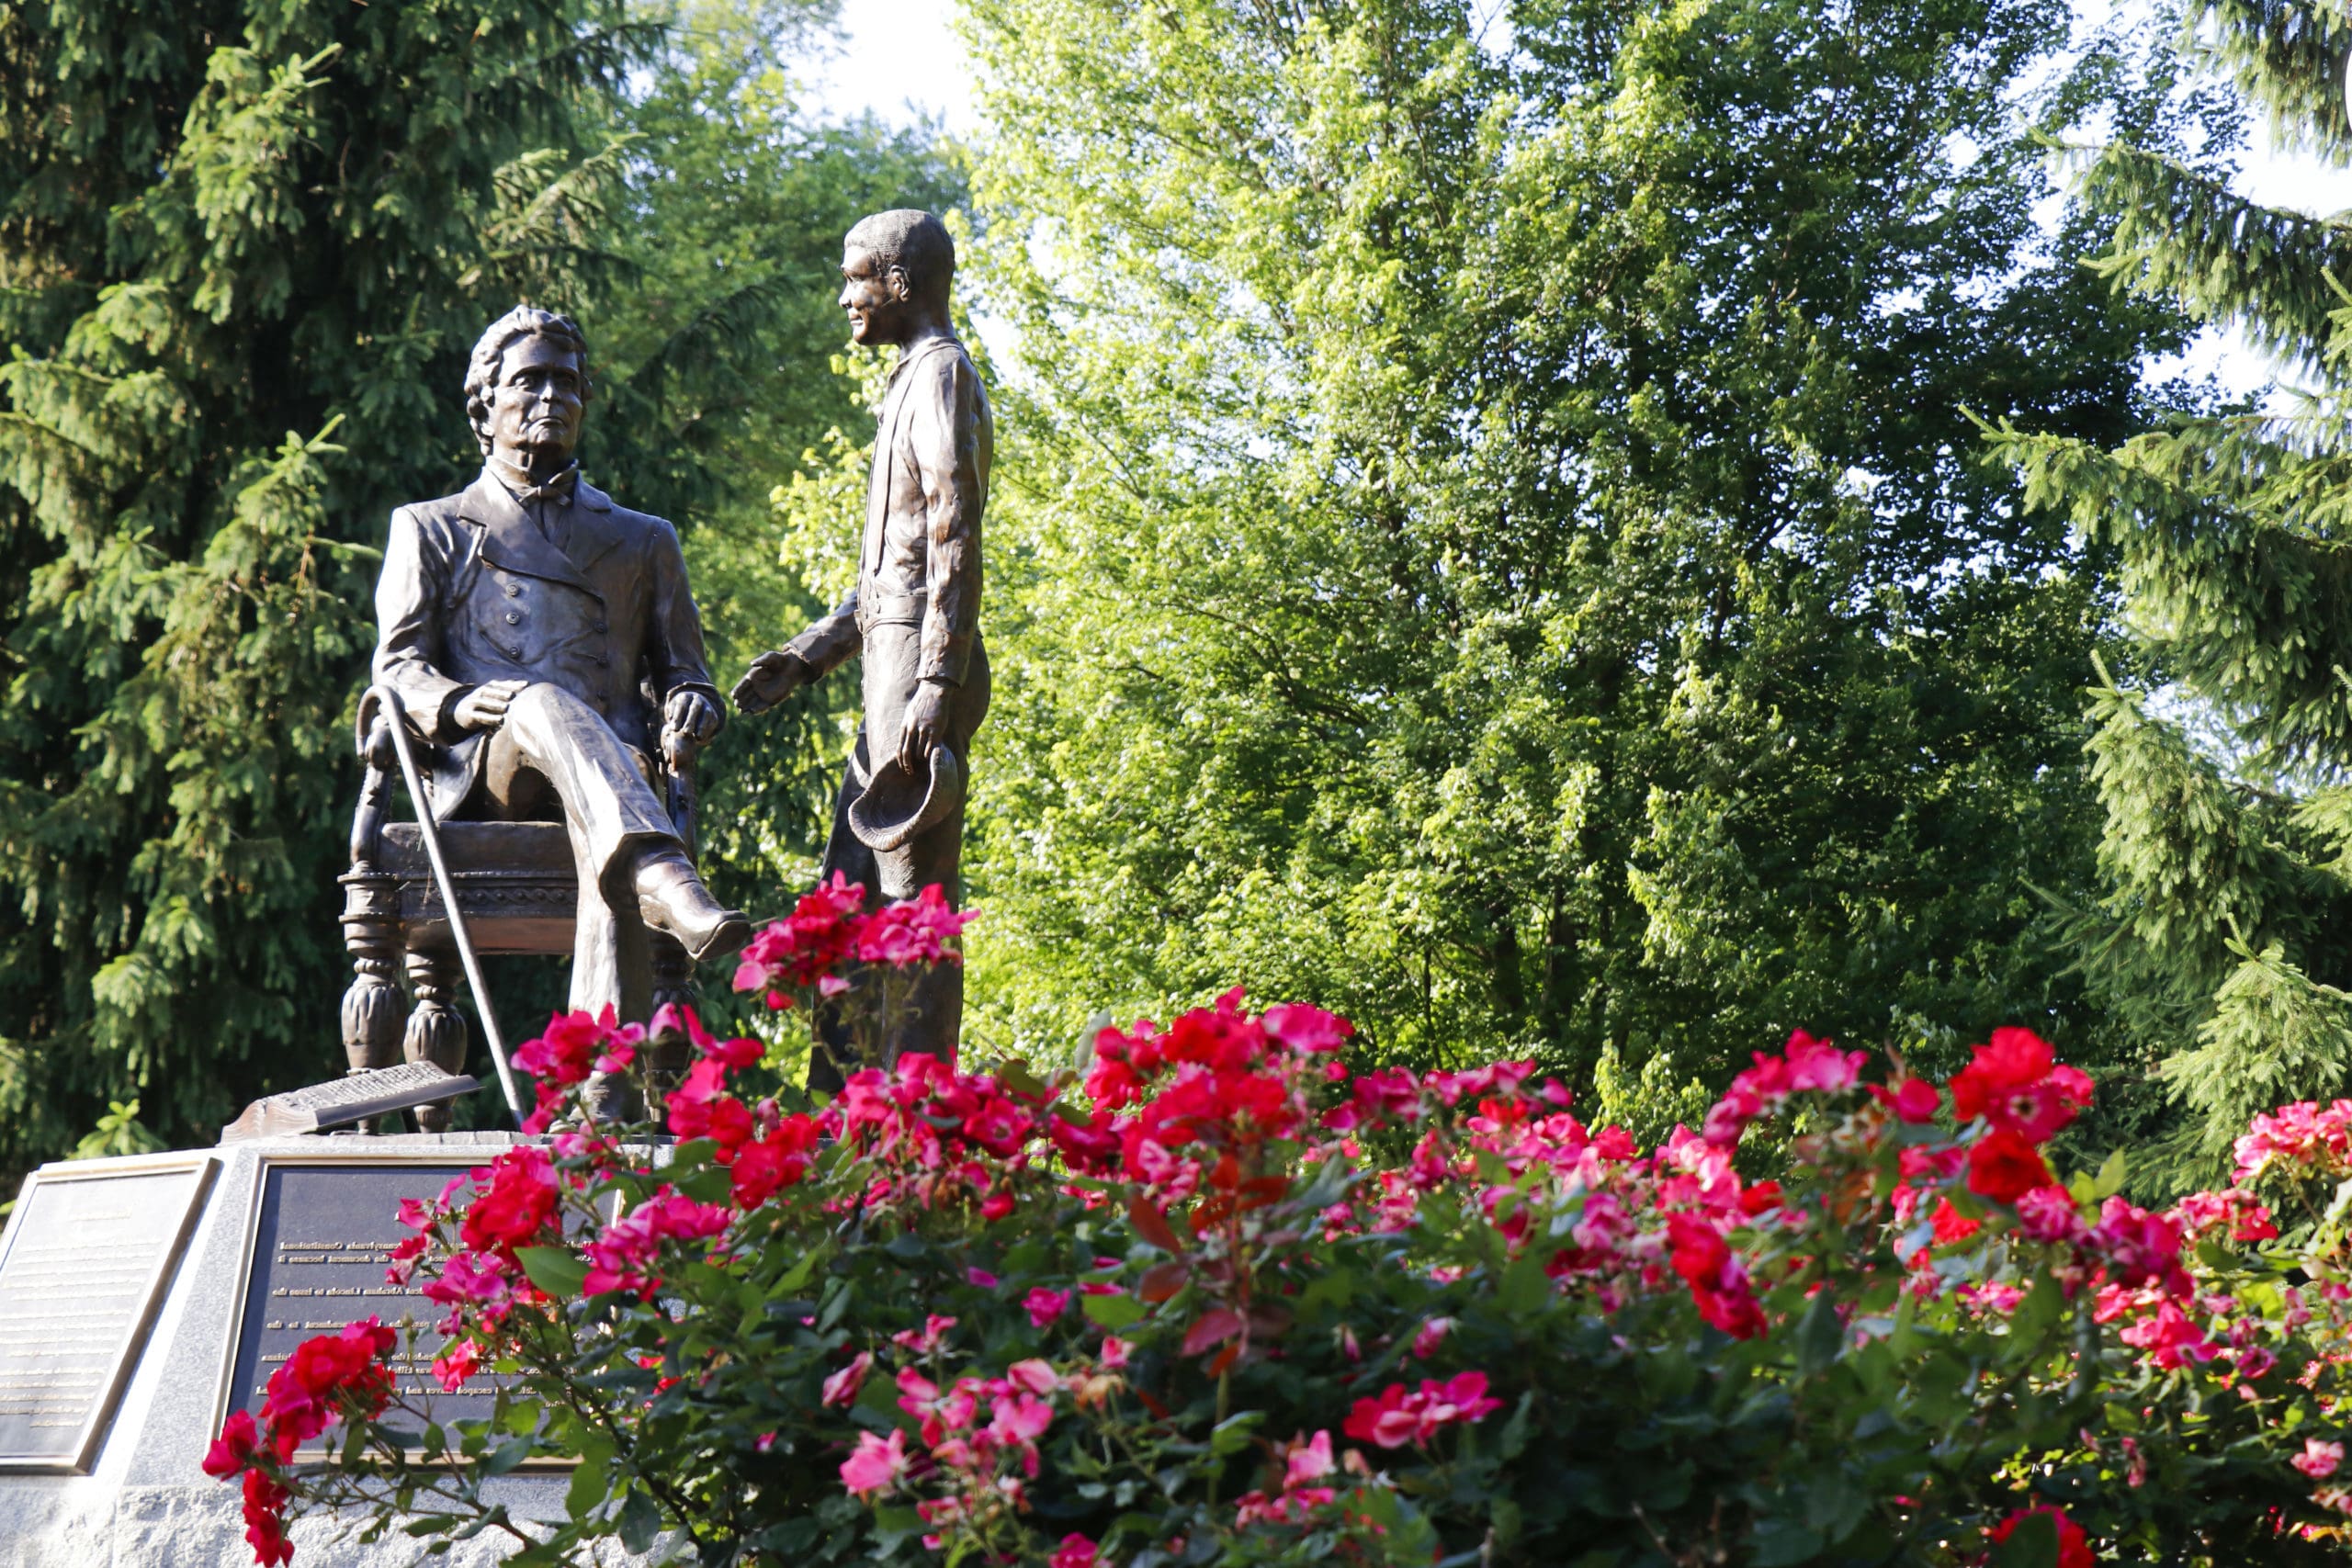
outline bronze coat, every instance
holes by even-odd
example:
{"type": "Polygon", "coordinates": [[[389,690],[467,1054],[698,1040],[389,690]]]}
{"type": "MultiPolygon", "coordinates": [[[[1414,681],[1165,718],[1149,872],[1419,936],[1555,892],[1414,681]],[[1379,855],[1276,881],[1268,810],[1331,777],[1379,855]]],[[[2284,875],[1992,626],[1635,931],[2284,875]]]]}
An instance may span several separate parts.
{"type": "Polygon", "coordinates": [[[504,486],[486,472],[460,494],[395,510],[376,597],[380,638],[373,663],[375,679],[399,691],[416,732],[433,743],[426,786],[436,820],[456,813],[481,779],[485,735],[458,732],[448,717],[457,699],[475,686],[503,679],[552,683],[595,710],[619,740],[649,756],[655,754],[663,702],[676,690],[699,690],[718,701],[675,530],[665,520],[623,508],[583,479],[575,484],[568,552],[549,543],[504,486]]]}
{"type": "MultiPolygon", "coordinates": [[[[873,457],[857,586],[842,603],[786,647],[820,677],[865,648],[867,634],[879,626],[916,626],[919,634],[888,669],[865,672],[869,744],[887,752],[897,735],[871,733],[877,705],[899,711],[919,680],[933,680],[958,688],[985,683],[974,681],[981,583],[980,536],[992,456],[992,417],[984,386],[961,343],[938,336],[904,352],[885,395],[873,457]],[[876,682],[896,700],[876,703],[876,682]]],[[[977,701],[958,705],[957,725],[967,740],[986,697],[976,692],[977,701]]]]}

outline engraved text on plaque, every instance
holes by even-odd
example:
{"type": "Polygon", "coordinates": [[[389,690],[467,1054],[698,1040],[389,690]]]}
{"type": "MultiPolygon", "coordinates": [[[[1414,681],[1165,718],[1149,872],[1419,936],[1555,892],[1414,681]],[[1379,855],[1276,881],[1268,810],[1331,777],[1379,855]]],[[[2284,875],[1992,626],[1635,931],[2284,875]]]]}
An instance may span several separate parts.
{"type": "MultiPolygon", "coordinates": [[[[497,1377],[482,1373],[456,1393],[443,1392],[429,1368],[443,1338],[433,1327],[447,1312],[424,1297],[416,1285],[389,1283],[386,1273],[393,1246],[409,1235],[396,1221],[401,1198],[432,1199],[471,1165],[443,1160],[266,1160],[225,1407],[260,1412],[268,1379],[301,1342],[372,1315],[395,1330],[412,1317],[421,1329],[413,1351],[405,1341],[391,1353],[396,1389],[401,1404],[427,1406],[438,1422],[490,1415],[497,1377]]],[[[387,1425],[402,1425],[396,1414],[387,1425]]]]}
{"type": "Polygon", "coordinates": [[[0,1256],[0,1470],[86,1471],[120,1389],[139,1352],[214,1166],[209,1156],[178,1156],[51,1166],[36,1172],[24,1190],[0,1256]]]}

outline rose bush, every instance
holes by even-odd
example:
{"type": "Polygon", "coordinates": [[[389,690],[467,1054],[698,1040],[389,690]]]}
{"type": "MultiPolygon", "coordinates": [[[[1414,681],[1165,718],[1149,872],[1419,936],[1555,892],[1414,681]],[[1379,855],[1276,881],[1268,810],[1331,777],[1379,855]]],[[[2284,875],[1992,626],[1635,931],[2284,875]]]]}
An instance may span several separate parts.
{"type": "MultiPolygon", "coordinates": [[[[2151,1213],[2123,1197],[2124,1160],[2062,1176],[2046,1151],[2094,1089],[2027,1030],[2000,1030],[1946,1086],[1801,1033],[1741,1074],[1703,1122],[1652,1149],[1577,1118],[1568,1090],[1525,1062],[1429,1073],[1351,1061],[1349,1024],[1309,1006],[1250,1010],[1238,991],[1171,1021],[1102,1031],[1080,1069],[967,1066],[920,1056],[855,1071],[828,1102],[750,1091],[761,1050],[679,1018],[699,1055],[656,1128],[598,1125],[581,1096],[585,1065],[629,1066],[632,1031],[571,1015],[532,1046],[553,1132],[409,1210],[400,1261],[447,1311],[436,1371],[448,1388],[502,1371],[495,1416],[400,1439],[379,1363],[390,1334],[363,1325],[365,1351],[298,1356],[256,1427],[232,1425],[209,1468],[243,1481],[261,1561],[283,1562],[287,1515],[364,1503],[373,1533],[511,1534],[521,1563],[582,1561],[604,1539],[709,1562],[1023,1562],[1069,1568],[1203,1563],[2004,1563],[2306,1562],[2345,1556],[2352,1493],[2340,1411],[2352,1302],[2352,1101],[2285,1107],[2248,1130],[2234,1185],[2151,1213]],[[482,1483],[529,1460],[573,1460],[564,1525],[511,1518],[482,1483]],[[336,1464],[306,1470],[289,1456],[330,1419],[345,1424],[336,1464]]],[[[869,916],[822,889],[749,951],[736,983],[788,1007],[834,993],[852,964],[955,962],[954,931],[920,903],[869,916]]]]}

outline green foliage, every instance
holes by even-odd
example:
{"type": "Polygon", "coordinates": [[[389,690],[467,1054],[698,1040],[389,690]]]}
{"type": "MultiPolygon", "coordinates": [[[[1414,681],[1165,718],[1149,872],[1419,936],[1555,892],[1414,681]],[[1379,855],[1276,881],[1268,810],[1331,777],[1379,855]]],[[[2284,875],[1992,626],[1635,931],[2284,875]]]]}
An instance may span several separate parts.
{"type": "MultiPolygon", "coordinates": [[[[2225,168],[2124,130],[2113,143],[2076,151],[2082,197],[2112,230],[2097,268],[2120,285],[2241,333],[2314,384],[2273,412],[2180,411],[2156,430],[2118,445],[2002,427],[1996,445],[2023,473],[2030,503],[2064,513],[2092,544],[2115,550],[2138,644],[2131,672],[2165,700],[2129,694],[2102,669],[2092,691],[2093,765],[2106,818],[2100,896],[2073,907],[2068,922],[2086,977],[2127,1032],[2125,1048],[2162,1073],[2176,1111],[2152,1120],[2172,1157],[2151,1169],[2152,1180],[2178,1184],[2211,1173],[2249,1108],[2276,1100],[2338,1094],[2352,1078],[2352,1040],[2342,986],[2352,982],[2352,798],[2343,782],[2352,752],[2352,574],[2343,549],[2352,509],[2352,452],[2342,436],[2352,318],[2340,280],[2352,276],[2352,231],[2340,220],[2256,205],[2228,189],[2225,168]]],[[[2338,166],[2352,159],[2340,72],[2352,25],[2331,5],[2191,5],[2182,19],[2207,74],[2199,89],[2221,117],[2262,113],[2281,139],[2338,166]]]]}
{"type": "Polygon", "coordinates": [[[1232,973],[1344,1010],[1396,1058],[1464,1062],[1529,1049],[1589,1087],[1600,1068],[1717,1081],[1756,1040],[1801,1027],[1944,1051],[2024,1010],[2061,1034],[2089,1021],[2028,886],[2087,892],[2097,816],[2077,699],[2110,609],[2104,552],[2018,509],[2015,479],[1985,461],[1962,404],[2103,447],[2143,426],[2137,361],[2182,339],[2169,307],[2109,292],[2080,265],[2094,238],[2074,209],[2045,236],[2030,211],[2052,188],[2037,134],[2102,115],[2168,134],[2179,118],[2129,39],[2068,39],[2064,5],[1512,6],[1508,47],[1459,4],[1403,0],[1342,6],[977,0],[970,10],[983,97],[998,130],[976,164],[979,286],[1021,357],[1001,390],[988,623],[998,690],[976,778],[974,1030],[995,1047],[1058,1054],[1073,994],[1157,1010],[1204,995],[1232,973]]]}
{"type": "Polygon", "coordinates": [[[163,1151],[167,1145],[139,1121],[140,1102],[135,1099],[127,1102],[112,1101],[93,1130],[82,1138],[67,1157],[75,1160],[141,1155],[163,1151]]]}
{"type": "Polygon", "coordinates": [[[0,11],[0,1169],[65,1147],[110,1099],[140,1094],[163,1134],[183,1142],[265,1085],[316,1077],[335,1060],[336,875],[350,782],[348,704],[369,642],[373,544],[392,504],[453,488],[471,445],[451,405],[471,334],[505,301],[560,294],[571,268],[545,238],[573,216],[562,176],[584,152],[583,107],[606,92],[625,50],[622,17],[603,0],[492,0],[488,6],[194,5],[101,4],[0,11]]]}

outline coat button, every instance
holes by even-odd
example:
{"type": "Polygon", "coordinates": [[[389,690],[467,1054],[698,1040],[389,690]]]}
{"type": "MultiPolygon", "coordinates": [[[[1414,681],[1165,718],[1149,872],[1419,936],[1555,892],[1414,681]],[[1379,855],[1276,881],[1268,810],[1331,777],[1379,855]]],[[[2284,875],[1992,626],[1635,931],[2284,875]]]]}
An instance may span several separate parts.
{"type": "Polygon", "coordinates": [[[508,611],[504,618],[509,625],[519,625],[522,617],[519,612],[508,611]]]}
{"type": "Polygon", "coordinates": [[[520,597],[524,592],[521,584],[510,582],[506,586],[505,592],[511,597],[520,597]]]}
{"type": "Polygon", "coordinates": [[[594,629],[600,634],[608,631],[608,623],[604,620],[600,620],[595,623],[594,629]]]}
{"type": "Polygon", "coordinates": [[[519,645],[510,646],[506,650],[510,657],[519,660],[524,657],[524,649],[519,645]]]}
{"type": "Polygon", "coordinates": [[[600,655],[595,657],[594,662],[600,667],[609,667],[610,660],[605,656],[600,655]]]}

